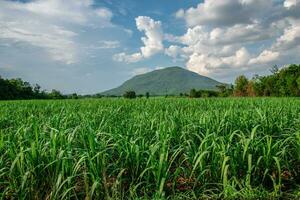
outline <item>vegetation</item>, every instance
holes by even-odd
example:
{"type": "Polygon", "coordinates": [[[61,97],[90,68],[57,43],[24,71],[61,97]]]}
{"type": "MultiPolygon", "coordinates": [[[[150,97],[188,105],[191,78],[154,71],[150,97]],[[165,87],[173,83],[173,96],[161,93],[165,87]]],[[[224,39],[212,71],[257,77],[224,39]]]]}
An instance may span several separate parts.
{"type": "Polygon", "coordinates": [[[133,91],[128,91],[124,93],[123,97],[125,98],[132,99],[136,98],[136,93],[133,91]]]}
{"type": "Polygon", "coordinates": [[[154,98],[152,99],[138,99],[131,101],[124,99],[41,101],[5,101],[0,103],[0,199],[166,199],[195,199],[204,198],[247,199],[300,198],[300,100],[295,98],[215,99],[174,99],[154,98]]]}
{"type": "Polygon", "coordinates": [[[291,65],[280,70],[275,65],[271,70],[272,74],[267,76],[255,76],[252,80],[248,80],[245,76],[241,76],[236,79],[234,93],[235,96],[275,96],[279,97],[290,96],[300,96],[300,65],[291,65]]]}
{"type": "Polygon", "coordinates": [[[56,90],[52,90],[50,93],[45,91],[42,91],[40,86],[36,83],[33,87],[29,82],[26,82],[19,78],[17,79],[4,79],[0,77],[0,100],[6,100],[27,99],[61,99],[74,97],[75,94],[69,96],[67,95],[63,95],[60,91],[56,90]]]}
{"type": "Polygon", "coordinates": [[[194,89],[193,88],[190,92],[190,97],[193,98],[208,97],[218,97],[219,93],[215,91],[203,90],[198,90],[198,91],[194,89]]]}
{"type": "Polygon", "coordinates": [[[20,79],[13,79],[9,80],[3,79],[0,77],[0,99],[4,100],[13,99],[28,99],[37,98],[37,99],[41,98],[45,98],[46,96],[45,92],[40,91],[40,87],[39,85],[35,85],[33,88],[28,82],[25,82],[20,79]]]}
{"type": "Polygon", "coordinates": [[[274,66],[271,70],[272,74],[265,76],[255,76],[252,80],[248,80],[246,76],[242,75],[236,78],[234,87],[229,87],[223,84],[217,85],[218,91],[197,90],[195,89],[190,90],[190,95],[188,96],[193,98],[208,97],[227,97],[231,96],[244,97],[267,96],[286,97],[296,97],[300,96],[300,65],[290,65],[279,70],[277,66],[274,66]]]}
{"type": "Polygon", "coordinates": [[[247,96],[248,94],[248,88],[249,82],[247,78],[243,75],[240,76],[236,78],[238,79],[235,80],[235,84],[234,95],[237,96],[247,96]]]}

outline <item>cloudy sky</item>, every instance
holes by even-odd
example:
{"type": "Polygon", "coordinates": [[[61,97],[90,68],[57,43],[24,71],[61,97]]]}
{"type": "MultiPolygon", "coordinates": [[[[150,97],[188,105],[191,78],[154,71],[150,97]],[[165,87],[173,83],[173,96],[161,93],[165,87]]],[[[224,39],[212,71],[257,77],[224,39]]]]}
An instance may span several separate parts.
{"type": "Polygon", "coordinates": [[[117,86],[134,75],[169,66],[180,66],[230,84],[239,73],[249,76],[256,74],[266,74],[275,63],[280,66],[292,63],[300,63],[300,0],[188,0],[163,0],[159,1],[141,0],[6,0],[0,0],[0,76],[8,78],[19,77],[32,83],[38,83],[45,89],[56,88],[66,93],[77,92],[83,94],[99,92],[117,86]]]}

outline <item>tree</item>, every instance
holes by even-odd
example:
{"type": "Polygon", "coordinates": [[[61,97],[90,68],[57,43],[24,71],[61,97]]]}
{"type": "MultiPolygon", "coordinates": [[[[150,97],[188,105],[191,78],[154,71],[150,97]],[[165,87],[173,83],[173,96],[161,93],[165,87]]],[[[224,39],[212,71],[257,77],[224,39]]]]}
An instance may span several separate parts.
{"type": "Polygon", "coordinates": [[[226,90],[226,85],[222,84],[220,85],[218,85],[216,86],[219,91],[219,92],[224,93],[226,90]]]}
{"type": "Polygon", "coordinates": [[[235,81],[234,95],[237,96],[247,96],[247,94],[248,80],[244,75],[240,75],[242,76],[237,77],[235,81]]]}
{"type": "Polygon", "coordinates": [[[197,98],[197,93],[196,89],[191,89],[190,91],[190,95],[188,95],[192,98],[197,98]]]}
{"type": "Polygon", "coordinates": [[[71,98],[74,99],[78,99],[78,97],[77,93],[73,93],[71,98]]]}
{"type": "Polygon", "coordinates": [[[298,90],[300,90],[300,76],[299,76],[296,81],[298,86],[298,90]]]}
{"type": "Polygon", "coordinates": [[[219,96],[219,92],[215,91],[207,90],[200,90],[192,89],[190,92],[190,97],[193,98],[198,98],[202,97],[204,98],[211,97],[215,97],[219,96]]]}
{"type": "Polygon", "coordinates": [[[103,95],[99,93],[93,96],[96,98],[101,98],[105,96],[103,95]]]}
{"type": "Polygon", "coordinates": [[[299,85],[300,81],[300,65],[290,65],[287,67],[285,67],[279,70],[278,66],[274,66],[271,71],[272,73],[271,75],[263,76],[256,76],[252,79],[254,91],[256,96],[300,96],[300,89],[299,85]]]}
{"type": "Polygon", "coordinates": [[[233,91],[230,87],[223,84],[222,85],[218,85],[216,86],[218,89],[220,98],[221,97],[227,97],[232,95],[233,91]]]}
{"type": "Polygon", "coordinates": [[[136,98],[136,93],[133,91],[128,91],[124,93],[123,97],[125,98],[132,99],[136,98]]]}
{"type": "Polygon", "coordinates": [[[41,86],[37,84],[35,84],[33,88],[33,90],[35,94],[39,94],[40,92],[41,86]]]}
{"type": "Polygon", "coordinates": [[[249,81],[247,87],[247,96],[251,96],[252,97],[256,96],[256,94],[254,88],[254,82],[253,81],[249,81]]]}
{"type": "Polygon", "coordinates": [[[53,89],[49,95],[50,98],[55,99],[63,99],[63,96],[60,91],[53,89]]]}
{"type": "Polygon", "coordinates": [[[274,65],[270,70],[271,73],[274,74],[278,73],[279,71],[279,69],[277,65],[274,65]]]}
{"type": "Polygon", "coordinates": [[[148,93],[147,91],[145,95],[147,99],[150,97],[149,91],[148,93]]]}

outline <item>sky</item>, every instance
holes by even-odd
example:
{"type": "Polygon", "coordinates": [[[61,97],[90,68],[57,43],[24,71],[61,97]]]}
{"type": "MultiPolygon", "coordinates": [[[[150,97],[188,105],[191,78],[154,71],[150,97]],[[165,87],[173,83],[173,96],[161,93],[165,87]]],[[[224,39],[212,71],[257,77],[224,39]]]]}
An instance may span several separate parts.
{"type": "Polygon", "coordinates": [[[47,90],[57,89],[65,93],[93,94],[118,86],[133,76],[154,70],[172,66],[179,66],[223,82],[232,83],[237,75],[243,74],[250,77],[256,74],[267,74],[273,65],[282,66],[293,63],[300,63],[300,0],[159,0],[21,0],[0,0],[0,75],[5,78],[14,78],[19,77],[31,83],[37,83],[47,90]]]}

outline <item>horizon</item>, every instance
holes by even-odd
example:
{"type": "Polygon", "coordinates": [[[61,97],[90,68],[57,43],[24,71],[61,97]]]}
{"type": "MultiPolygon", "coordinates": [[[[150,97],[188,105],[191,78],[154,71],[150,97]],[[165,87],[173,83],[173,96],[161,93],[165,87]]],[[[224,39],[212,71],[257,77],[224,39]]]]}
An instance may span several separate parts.
{"type": "Polygon", "coordinates": [[[228,0],[220,2],[209,0],[184,2],[180,0],[167,0],[154,4],[148,1],[126,0],[119,2],[115,0],[84,0],[79,2],[75,0],[64,1],[58,0],[5,0],[0,2],[0,75],[4,78],[21,78],[31,83],[37,83],[47,90],[56,89],[66,94],[76,93],[81,94],[96,94],[120,86],[123,82],[137,75],[163,68],[177,66],[211,78],[223,83],[233,83],[237,76],[243,74],[250,78],[256,74],[263,75],[270,74],[269,69],[275,65],[281,66],[300,63],[300,16],[299,12],[300,6],[300,0],[273,0],[269,1],[259,0],[228,0]]]}

